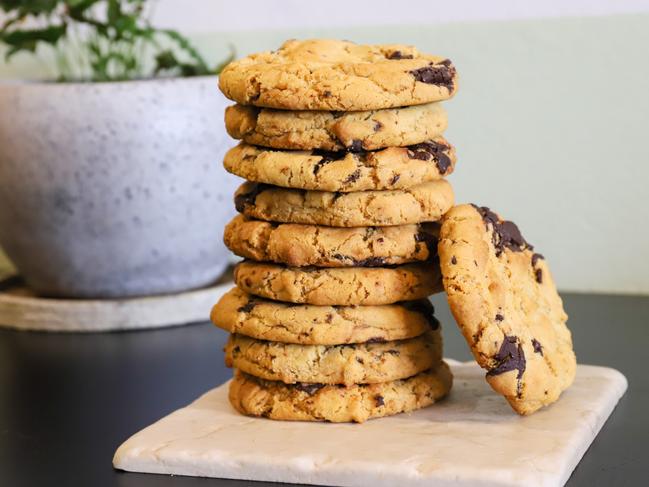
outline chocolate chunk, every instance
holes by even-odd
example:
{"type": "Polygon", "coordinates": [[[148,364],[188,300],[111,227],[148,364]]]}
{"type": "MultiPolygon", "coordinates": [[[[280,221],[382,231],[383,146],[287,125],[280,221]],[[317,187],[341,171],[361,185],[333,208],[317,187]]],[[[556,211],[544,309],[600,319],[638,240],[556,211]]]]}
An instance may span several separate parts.
{"type": "Polygon", "coordinates": [[[376,120],[373,128],[374,132],[377,132],[383,128],[383,124],[381,122],[377,121],[376,120]]]}
{"type": "Polygon", "coordinates": [[[333,314],[332,313],[328,313],[326,316],[326,323],[332,323],[333,318],[333,314]]]}
{"type": "Polygon", "coordinates": [[[294,384],[295,389],[305,392],[310,395],[314,394],[324,387],[325,387],[325,384],[313,383],[307,383],[299,382],[294,384]]]}
{"type": "Polygon", "coordinates": [[[332,92],[329,90],[324,90],[323,92],[323,96],[326,97],[330,97],[332,96],[332,92]]]}
{"type": "Polygon", "coordinates": [[[540,284],[543,282],[543,278],[542,269],[536,269],[535,272],[535,278],[536,282],[540,284]]]}
{"type": "Polygon", "coordinates": [[[352,173],[344,180],[344,184],[349,184],[354,182],[358,180],[361,174],[361,169],[357,169],[352,173]]]}
{"type": "Polygon", "coordinates": [[[507,248],[516,252],[522,251],[527,249],[532,250],[533,246],[526,242],[516,224],[510,221],[503,221],[493,212],[487,207],[479,207],[476,205],[472,205],[480,214],[487,228],[491,225],[493,230],[492,239],[496,252],[496,256],[500,256],[506,247],[507,248]]]}
{"type": "Polygon", "coordinates": [[[409,158],[427,161],[434,160],[441,175],[445,174],[451,165],[451,160],[445,152],[450,148],[447,146],[433,141],[429,141],[413,145],[407,147],[409,158]]]}
{"type": "Polygon", "coordinates": [[[387,59],[393,60],[408,59],[413,59],[413,56],[408,54],[404,54],[399,50],[395,50],[397,51],[393,51],[387,55],[387,59]]]}
{"type": "Polygon", "coordinates": [[[495,316],[495,320],[499,322],[502,322],[504,320],[504,316],[501,314],[496,314],[495,316]]]}
{"type": "Polygon", "coordinates": [[[390,185],[393,185],[397,183],[400,178],[400,176],[399,174],[395,174],[391,179],[390,181],[390,185]]]}
{"type": "Polygon", "coordinates": [[[356,139],[352,141],[351,145],[348,146],[348,150],[351,152],[359,152],[363,151],[363,147],[362,142],[361,140],[356,139]]]}
{"type": "Polygon", "coordinates": [[[535,353],[539,353],[542,357],[543,355],[543,348],[541,344],[537,340],[533,338],[532,341],[533,348],[535,353]]]}
{"type": "Polygon", "coordinates": [[[384,406],[384,397],[382,396],[377,394],[374,398],[376,406],[379,407],[384,406]]]}
{"type": "Polygon", "coordinates": [[[516,336],[505,336],[500,348],[494,359],[498,363],[487,372],[487,376],[495,376],[513,370],[518,370],[517,379],[520,380],[526,368],[526,361],[523,349],[516,336]]]}
{"type": "Polygon", "coordinates": [[[356,357],[356,361],[361,364],[364,364],[364,360],[360,357],[356,357]]]}
{"type": "Polygon", "coordinates": [[[249,299],[247,303],[244,305],[238,308],[237,311],[240,312],[249,313],[258,303],[254,300],[253,299],[249,299]]]}
{"type": "Polygon", "coordinates": [[[376,343],[384,343],[387,341],[382,337],[372,337],[365,342],[369,344],[376,343]]]}
{"type": "Polygon", "coordinates": [[[425,299],[426,300],[411,301],[403,303],[403,306],[411,311],[416,312],[424,316],[432,330],[436,330],[440,327],[440,323],[438,319],[434,316],[435,311],[434,307],[429,300],[425,299]]]}
{"type": "Polygon", "coordinates": [[[320,161],[317,162],[313,169],[313,174],[316,175],[324,165],[328,164],[336,160],[339,160],[345,157],[346,153],[345,151],[330,151],[317,149],[312,151],[312,155],[321,157],[320,161]]]}
{"type": "Polygon", "coordinates": [[[452,256],[451,260],[451,264],[455,265],[457,264],[457,260],[455,256],[452,256]]]}
{"type": "Polygon", "coordinates": [[[250,205],[254,205],[257,196],[262,192],[272,186],[261,183],[254,183],[250,191],[246,193],[240,194],[235,196],[235,207],[238,212],[243,213],[246,207],[250,205]]]}
{"type": "Polygon", "coordinates": [[[535,253],[532,255],[531,262],[532,267],[535,267],[539,259],[544,259],[544,257],[543,255],[538,253],[535,253]]]}
{"type": "Polygon", "coordinates": [[[451,64],[449,60],[445,60],[438,64],[434,64],[410,71],[416,80],[423,83],[446,87],[449,91],[453,91],[455,69],[451,64]]]}
{"type": "Polygon", "coordinates": [[[433,233],[429,232],[424,228],[421,228],[415,237],[416,242],[423,242],[427,247],[429,251],[430,256],[436,255],[437,251],[437,237],[433,233]]]}
{"type": "Polygon", "coordinates": [[[361,260],[354,260],[354,265],[360,267],[373,267],[382,266],[386,264],[385,259],[381,257],[371,257],[361,260]]]}

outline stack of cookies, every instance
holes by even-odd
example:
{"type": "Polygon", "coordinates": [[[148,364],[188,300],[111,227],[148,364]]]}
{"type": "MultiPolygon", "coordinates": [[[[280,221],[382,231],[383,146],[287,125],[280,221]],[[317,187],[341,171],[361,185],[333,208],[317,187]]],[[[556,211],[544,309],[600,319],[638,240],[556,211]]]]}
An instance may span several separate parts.
{"type": "Polygon", "coordinates": [[[220,89],[237,104],[227,109],[225,120],[229,134],[242,142],[227,153],[224,163],[227,170],[248,180],[236,191],[235,204],[239,214],[225,229],[225,245],[245,260],[237,265],[234,275],[236,286],[213,307],[211,318],[216,325],[232,333],[225,349],[227,365],[236,369],[230,388],[230,402],[243,414],[286,420],[360,421],[424,407],[448,393],[453,378],[443,360],[440,327],[427,296],[443,289],[437,253],[438,222],[453,205],[453,190],[444,178],[455,169],[455,152],[442,135],[448,121],[439,101],[450,98],[456,90],[456,71],[448,59],[421,54],[414,47],[399,45],[364,46],[342,41],[287,41],[279,50],[246,57],[227,66],[220,76],[220,89]]]}

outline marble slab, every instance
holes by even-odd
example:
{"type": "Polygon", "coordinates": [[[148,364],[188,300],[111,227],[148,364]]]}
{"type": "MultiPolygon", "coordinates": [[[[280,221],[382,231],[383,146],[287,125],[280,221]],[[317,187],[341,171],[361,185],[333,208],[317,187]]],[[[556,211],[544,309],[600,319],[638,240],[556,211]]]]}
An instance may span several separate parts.
{"type": "Polygon", "coordinates": [[[575,382],[556,404],[528,417],[518,417],[502,398],[494,393],[484,381],[484,373],[476,364],[450,361],[455,378],[454,387],[449,397],[438,404],[417,412],[355,424],[281,422],[241,416],[229,406],[226,384],[211,390],[186,407],[178,410],[136,434],[119,447],[113,459],[115,468],[128,471],[353,487],[362,486],[559,486],[564,484],[627,388],[626,378],[617,370],[579,364],[575,382]]]}

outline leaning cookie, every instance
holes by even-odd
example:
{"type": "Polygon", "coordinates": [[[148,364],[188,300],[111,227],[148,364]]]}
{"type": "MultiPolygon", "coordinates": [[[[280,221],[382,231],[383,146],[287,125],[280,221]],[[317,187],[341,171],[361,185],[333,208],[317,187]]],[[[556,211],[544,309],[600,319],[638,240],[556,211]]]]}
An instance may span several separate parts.
{"type": "Polygon", "coordinates": [[[277,51],[254,54],[228,64],[219,75],[219,86],[225,96],[241,104],[292,110],[323,110],[346,111],[370,110],[415,105],[448,99],[454,94],[457,88],[457,76],[455,67],[448,59],[419,53],[415,47],[404,45],[360,45],[348,41],[326,40],[286,41],[277,51]]]}
{"type": "Polygon", "coordinates": [[[226,108],[225,121],[227,131],[234,139],[241,139],[250,144],[279,149],[304,150],[320,149],[333,151],[342,150],[372,150],[395,146],[398,147],[418,144],[440,136],[447,127],[447,115],[439,102],[414,106],[380,110],[348,112],[310,111],[295,111],[264,109],[251,106],[237,105],[226,108]]]}
{"type": "Polygon", "coordinates": [[[413,187],[399,190],[363,191],[344,193],[290,189],[256,183],[247,182],[240,186],[235,194],[235,206],[238,211],[249,217],[268,221],[332,226],[336,227],[389,226],[438,221],[453,205],[454,194],[451,185],[444,179],[423,183],[413,187]]]}
{"type": "Polygon", "coordinates": [[[238,214],[225,228],[224,241],[227,247],[238,256],[252,260],[273,262],[296,267],[308,266],[327,267],[372,267],[401,264],[428,260],[435,256],[437,251],[437,237],[439,228],[437,223],[427,223],[385,227],[357,227],[347,228],[283,223],[275,223],[251,219],[238,214]]]}
{"type": "Polygon", "coordinates": [[[444,284],[451,310],[479,365],[487,370],[487,380],[494,390],[505,396],[514,410],[520,414],[529,414],[557,400],[561,393],[573,382],[576,366],[570,332],[566,325],[567,318],[547,264],[541,255],[533,252],[533,247],[527,243],[514,223],[502,220],[499,216],[485,207],[464,205],[453,208],[445,217],[440,231],[439,254],[444,284]]]}
{"type": "Polygon", "coordinates": [[[278,381],[291,384],[299,382],[348,385],[386,382],[406,378],[428,369],[440,363],[442,347],[440,334],[438,329],[410,339],[385,342],[371,342],[348,345],[303,345],[259,340],[241,335],[231,335],[224,349],[226,366],[235,368],[259,378],[278,381]]]}
{"type": "Polygon", "coordinates": [[[319,150],[307,151],[283,151],[267,149],[243,143],[229,150],[225,155],[224,166],[226,170],[249,181],[291,188],[336,192],[346,192],[409,188],[424,182],[436,180],[451,174],[455,166],[455,151],[443,137],[406,147],[394,147],[372,152],[364,151],[354,152],[342,151],[332,152],[319,150]]]}
{"type": "Polygon", "coordinates": [[[260,340],[307,345],[335,345],[398,340],[403,340],[419,336],[430,330],[438,330],[440,326],[439,321],[435,318],[433,305],[426,299],[389,305],[373,306],[328,306],[298,305],[259,298],[234,287],[221,298],[211,311],[211,320],[217,326],[229,332],[247,336],[260,340]]]}
{"type": "Polygon", "coordinates": [[[406,379],[375,384],[345,386],[316,384],[300,384],[288,385],[278,381],[268,381],[237,371],[229,386],[229,400],[233,407],[242,414],[280,420],[347,422],[363,422],[370,419],[416,410],[430,405],[447,395],[452,385],[452,375],[446,363],[441,362],[437,367],[406,379]]]}
{"type": "Polygon", "coordinates": [[[234,279],[237,286],[250,294],[273,300],[303,304],[326,305],[379,305],[420,299],[441,291],[441,279],[438,262],[430,262],[389,267],[362,268],[358,267],[340,268],[317,268],[311,267],[293,268],[275,264],[245,261],[238,264],[234,270],[234,279]]]}

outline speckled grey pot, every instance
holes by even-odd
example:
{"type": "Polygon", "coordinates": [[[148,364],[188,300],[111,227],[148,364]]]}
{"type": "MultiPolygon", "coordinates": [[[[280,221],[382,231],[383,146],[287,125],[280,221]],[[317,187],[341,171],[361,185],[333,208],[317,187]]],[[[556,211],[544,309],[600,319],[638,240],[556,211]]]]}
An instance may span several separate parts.
{"type": "Polygon", "coordinates": [[[233,144],[223,129],[223,112],[227,103],[218,90],[216,76],[195,78],[104,83],[0,83],[0,243],[30,287],[42,295],[80,297],[120,297],[174,292],[206,285],[215,280],[227,264],[228,254],[221,240],[224,225],[234,212],[231,198],[238,181],[222,169],[222,154],[233,144]]]}

